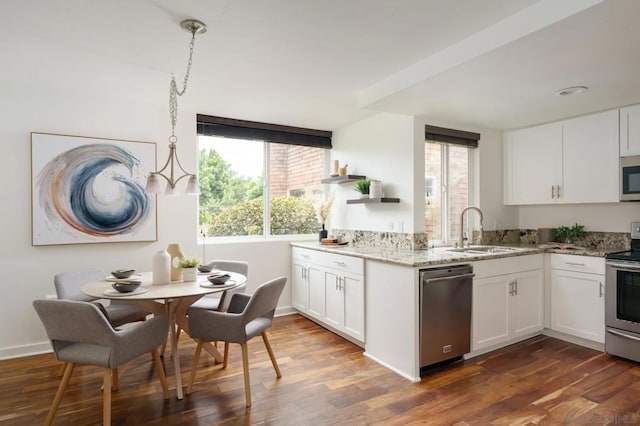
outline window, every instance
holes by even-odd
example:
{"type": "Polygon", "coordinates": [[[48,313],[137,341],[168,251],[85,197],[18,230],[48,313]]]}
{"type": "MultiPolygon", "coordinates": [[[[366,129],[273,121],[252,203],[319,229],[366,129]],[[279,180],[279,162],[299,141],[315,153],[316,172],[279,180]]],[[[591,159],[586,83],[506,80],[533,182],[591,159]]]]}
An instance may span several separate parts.
{"type": "MultiPolygon", "coordinates": [[[[288,140],[284,143],[270,142],[260,137],[279,139],[277,135],[254,128],[244,134],[236,127],[232,128],[216,125],[208,128],[198,117],[200,182],[201,191],[199,211],[200,226],[207,236],[225,237],[316,234],[320,226],[315,209],[322,198],[321,180],[325,173],[325,149],[314,146],[305,146],[305,139],[292,136],[296,141],[302,139],[301,145],[288,140]]],[[[279,127],[262,123],[242,122],[257,125],[279,127]]]]}
{"type": "Polygon", "coordinates": [[[427,126],[425,134],[426,138],[425,149],[425,231],[428,235],[430,241],[445,244],[458,239],[460,235],[460,217],[463,209],[469,205],[470,195],[470,158],[479,138],[477,134],[427,126]]]}

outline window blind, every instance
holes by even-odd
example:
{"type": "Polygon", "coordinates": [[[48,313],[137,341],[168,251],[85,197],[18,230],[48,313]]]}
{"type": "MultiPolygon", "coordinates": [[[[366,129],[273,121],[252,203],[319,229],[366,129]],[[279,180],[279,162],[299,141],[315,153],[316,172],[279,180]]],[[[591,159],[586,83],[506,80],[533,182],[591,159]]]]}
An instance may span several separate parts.
{"type": "Polygon", "coordinates": [[[425,139],[431,141],[463,146],[470,148],[477,148],[480,138],[480,134],[476,133],[457,130],[440,127],[425,125],[425,139]]]}

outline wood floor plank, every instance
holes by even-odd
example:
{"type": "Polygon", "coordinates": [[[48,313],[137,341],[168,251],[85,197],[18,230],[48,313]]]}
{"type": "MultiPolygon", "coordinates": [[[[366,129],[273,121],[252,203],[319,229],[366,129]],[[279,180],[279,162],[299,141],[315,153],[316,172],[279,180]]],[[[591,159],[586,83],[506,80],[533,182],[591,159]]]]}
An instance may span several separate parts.
{"type": "MultiPolygon", "coordinates": [[[[113,423],[117,425],[378,425],[488,425],[629,424],[640,422],[640,365],[556,339],[540,336],[476,358],[430,370],[417,385],[397,375],[364,356],[362,349],[299,315],[275,318],[269,337],[283,376],[278,380],[260,337],[249,342],[249,358],[253,406],[245,408],[241,353],[237,344],[231,347],[229,368],[223,369],[208,355],[201,357],[192,394],[178,401],[170,382],[171,399],[165,401],[150,359],[143,356],[129,363],[120,378],[120,389],[113,394],[113,423]]],[[[60,380],[59,364],[51,354],[0,361],[0,424],[32,426],[43,423],[60,380]]],[[[92,425],[101,423],[102,397],[100,368],[77,366],[54,421],[55,425],[92,425]]],[[[184,381],[188,378],[196,345],[186,336],[180,339],[180,358],[184,381]]],[[[168,376],[173,375],[169,350],[163,360],[168,376]]]]}

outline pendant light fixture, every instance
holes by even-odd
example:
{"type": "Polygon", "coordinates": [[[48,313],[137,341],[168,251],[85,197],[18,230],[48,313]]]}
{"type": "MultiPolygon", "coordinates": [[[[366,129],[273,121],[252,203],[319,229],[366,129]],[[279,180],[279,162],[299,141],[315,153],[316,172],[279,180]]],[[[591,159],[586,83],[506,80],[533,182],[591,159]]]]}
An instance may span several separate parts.
{"type": "Polygon", "coordinates": [[[182,96],[186,91],[192,62],[195,39],[195,35],[205,33],[207,29],[206,25],[202,22],[194,19],[189,19],[181,22],[181,27],[186,31],[191,33],[192,37],[189,46],[190,51],[186,70],[183,83],[182,90],[178,90],[175,78],[173,74],[170,82],[169,103],[171,126],[171,135],[169,138],[169,157],[161,169],[150,173],[146,183],[145,192],[152,194],[156,194],[160,192],[159,176],[165,179],[167,183],[165,195],[172,195],[177,194],[176,184],[184,178],[189,178],[185,194],[198,194],[200,193],[197,175],[186,171],[179,161],[177,151],[175,129],[177,121],[178,105],[178,96],[182,96]]]}

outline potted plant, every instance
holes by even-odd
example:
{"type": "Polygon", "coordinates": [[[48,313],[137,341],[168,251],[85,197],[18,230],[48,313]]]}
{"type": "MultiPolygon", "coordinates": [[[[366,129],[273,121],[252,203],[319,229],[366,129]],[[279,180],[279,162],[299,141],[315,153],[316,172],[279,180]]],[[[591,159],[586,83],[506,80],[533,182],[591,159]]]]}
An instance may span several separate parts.
{"type": "Polygon", "coordinates": [[[323,238],[327,238],[329,232],[325,228],[326,221],[327,221],[330,210],[334,201],[334,194],[332,193],[327,199],[321,202],[317,208],[317,212],[319,220],[321,224],[321,228],[319,232],[319,239],[321,242],[323,238]]]}
{"type": "Polygon", "coordinates": [[[554,230],[554,235],[556,239],[560,242],[573,243],[578,239],[586,237],[587,235],[586,231],[584,230],[584,226],[577,223],[575,223],[572,227],[560,226],[554,230]]]}
{"type": "Polygon", "coordinates": [[[370,190],[371,180],[367,179],[361,179],[356,182],[355,187],[355,191],[359,192],[361,194],[361,198],[367,198],[369,195],[370,190]]]}
{"type": "Polygon", "coordinates": [[[195,281],[197,276],[197,268],[200,263],[200,259],[197,257],[185,257],[180,260],[178,264],[182,268],[183,274],[183,281],[195,281]]]}

